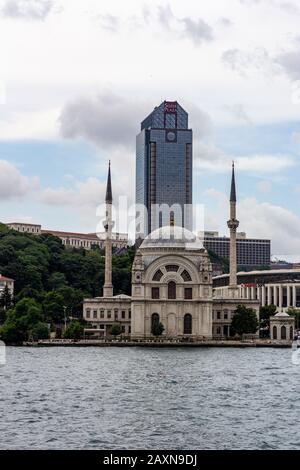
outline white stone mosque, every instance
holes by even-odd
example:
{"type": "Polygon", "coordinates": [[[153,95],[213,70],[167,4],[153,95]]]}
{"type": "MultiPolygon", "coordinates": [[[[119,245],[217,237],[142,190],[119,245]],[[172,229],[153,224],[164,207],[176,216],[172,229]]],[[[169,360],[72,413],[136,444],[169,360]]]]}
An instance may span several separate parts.
{"type": "MultiPolygon", "coordinates": [[[[162,323],[164,330],[161,337],[170,338],[188,338],[199,340],[229,337],[232,318],[238,305],[242,304],[255,310],[259,316],[260,301],[242,297],[242,291],[237,285],[236,233],[239,223],[236,217],[236,193],[234,165],[233,164],[230,199],[230,217],[228,224],[230,231],[230,281],[228,286],[213,290],[212,281],[212,267],[208,253],[200,239],[191,232],[181,227],[175,226],[171,216],[170,226],[159,228],[146,237],[136,252],[132,272],[132,295],[113,295],[112,272],[112,197],[111,170],[109,165],[106,198],[105,282],[103,289],[103,296],[84,300],[83,316],[90,326],[84,330],[86,337],[96,338],[108,336],[112,326],[116,323],[120,325],[122,333],[134,339],[145,339],[153,337],[152,332],[153,324],[162,323]]],[[[289,327],[293,324],[289,316],[289,327]]],[[[284,320],[277,317],[278,322],[284,320]]]]}

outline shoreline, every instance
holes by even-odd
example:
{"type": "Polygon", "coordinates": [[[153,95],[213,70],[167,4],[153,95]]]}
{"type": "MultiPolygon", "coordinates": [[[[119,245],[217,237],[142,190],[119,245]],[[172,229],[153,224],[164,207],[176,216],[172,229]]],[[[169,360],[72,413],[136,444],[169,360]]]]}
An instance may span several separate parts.
{"type": "Polygon", "coordinates": [[[37,343],[27,342],[23,343],[22,347],[84,347],[120,347],[118,348],[126,347],[171,348],[180,348],[184,347],[195,348],[210,348],[212,347],[223,348],[292,348],[292,342],[281,343],[277,342],[267,341],[210,341],[188,342],[168,342],[166,341],[162,342],[140,341],[104,341],[90,340],[88,341],[41,341],[37,343]]]}

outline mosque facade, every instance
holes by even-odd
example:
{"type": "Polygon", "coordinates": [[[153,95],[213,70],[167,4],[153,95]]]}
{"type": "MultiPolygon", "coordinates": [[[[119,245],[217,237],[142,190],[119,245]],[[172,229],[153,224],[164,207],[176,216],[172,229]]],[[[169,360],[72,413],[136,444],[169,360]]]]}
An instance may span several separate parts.
{"type": "Polygon", "coordinates": [[[243,298],[237,284],[236,243],[236,233],[239,223],[236,218],[236,198],[235,175],[233,165],[230,198],[230,218],[228,222],[230,233],[230,281],[228,286],[214,290],[212,282],[212,267],[208,253],[200,239],[187,229],[175,225],[171,217],[169,226],[158,228],[147,236],[137,250],[132,269],[132,296],[113,294],[112,252],[112,195],[111,172],[109,167],[106,196],[105,247],[105,281],[103,289],[103,296],[84,300],[83,315],[89,326],[85,329],[86,337],[109,337],[112,326],[117,323],[121,328],[122,333],[134,339],[144,339],[153,337],[154,326],[162,328],[160,337],[175,338],[208,339],[229,337],[232,318],[238,305],[242,304],[255,310],[258,317],[260,304],[258,300],[243,298]]]}

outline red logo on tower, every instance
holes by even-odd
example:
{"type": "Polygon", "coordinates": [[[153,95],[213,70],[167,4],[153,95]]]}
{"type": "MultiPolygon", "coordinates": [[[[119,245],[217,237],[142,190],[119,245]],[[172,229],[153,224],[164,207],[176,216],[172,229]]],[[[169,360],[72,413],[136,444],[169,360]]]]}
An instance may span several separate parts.
{"type": "Polygon", "coordinates": [[[173,102],[167,101],[166,100],[165,105],[164,111],[167,113],[176,113],[177,111],[177,102],[175,101],[173,102]]]}

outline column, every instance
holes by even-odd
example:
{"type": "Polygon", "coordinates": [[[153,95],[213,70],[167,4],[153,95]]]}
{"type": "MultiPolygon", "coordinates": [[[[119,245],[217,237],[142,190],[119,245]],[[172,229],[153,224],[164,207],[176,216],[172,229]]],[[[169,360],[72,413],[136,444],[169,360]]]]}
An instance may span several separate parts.
{"type": "Polygon", "coordinates": [[[254,300],[255,299],[254,292],[254,287],[251,287],[251,299],[254,300]]]}
{"type": "Polygon", "coordinates": [[[291,296],[290,285],[288,285],[286,286],[287,290],[287,307],[288,309],[291,305],[291,296]]]}
{"type": "Polygon", "coordinates": [[[267,288],[267,305],[271,305],[271,285],[268,285],[267,288]]]}
{"type": "Polygon", "coordinates": [[[273,286],[274,292],[274,305],[277,306],[278,306],[278,294],[277,285],[275,285],[273,286]]]}
{"type": "Polygon", "coordinates": [[[263,285],[261,289],[262,289],[262,306],[265,306],[266,304],[266,287],[263,285]]]}
{"type": "Polygon", "coordinates": [[[282,311],[283,301],[283,286],[281,285],[279,285],[279,310],[282,311]]]}
{"type": "Polygon", "coordinates": [[[294,285],[292,286],[293,292],[293,307],[296,307],[296,286],[294,285]]]}

